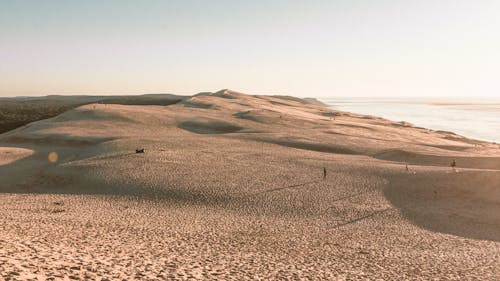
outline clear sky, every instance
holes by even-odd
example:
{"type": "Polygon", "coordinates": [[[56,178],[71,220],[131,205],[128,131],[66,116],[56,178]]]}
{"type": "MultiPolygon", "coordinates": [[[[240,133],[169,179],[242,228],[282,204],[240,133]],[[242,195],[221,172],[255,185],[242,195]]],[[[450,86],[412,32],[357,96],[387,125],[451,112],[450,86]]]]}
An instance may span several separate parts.
{"type": "Polygon", "coordinates": [[[500,97],[500,0],[417,0],[342,0],[302,0],[205,1],[181,0],[0,0],[0,96],[63,94],[121,94],[166,93],[190,94],[227,88],[250,93],[267,93],[322,97],[347,96],[397,96],[500,97]]]}

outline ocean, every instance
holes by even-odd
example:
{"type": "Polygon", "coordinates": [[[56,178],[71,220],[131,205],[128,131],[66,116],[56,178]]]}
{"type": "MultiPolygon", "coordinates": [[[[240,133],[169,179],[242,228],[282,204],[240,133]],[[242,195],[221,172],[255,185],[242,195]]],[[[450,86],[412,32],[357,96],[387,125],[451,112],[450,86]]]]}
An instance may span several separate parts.
{"type": "Polygon", "coordinates": [[[377,116],[394,121],[407,121],[417,126],[437,130],[450,131],[471,138],[500,143],[500,99],[478,100],[444,100],[432,99],[426,100],[418,99],[394,99],[352,98],[320,98],[318,99],[335,109],[367,115],[377,116]]]}

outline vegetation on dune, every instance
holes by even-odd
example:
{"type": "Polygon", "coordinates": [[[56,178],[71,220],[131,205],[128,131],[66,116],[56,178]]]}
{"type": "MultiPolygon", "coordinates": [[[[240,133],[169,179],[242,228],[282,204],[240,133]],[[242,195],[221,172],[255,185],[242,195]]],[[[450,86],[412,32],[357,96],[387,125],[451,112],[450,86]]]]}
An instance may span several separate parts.
{"type": "Polygon", "coordinates": [[[31,100],[5,99],[0,101],[0,133],[6,132],[29,123],[40,120],[53,117],[82,104],[77,102],[71,102],[59,100],[51,100],[47,99],[31,100]]]}
{"type": "Polygon", "coordinates": [[[55,96],[39,97],[0,98],[0,133],[6,132],[35,121],[54,117],[66,111],[82,105],[94,103],[133,105],[168,105],[180,102],[185,97],[166,94],[158,94],[156,95],[128,96],[55,96]]]}

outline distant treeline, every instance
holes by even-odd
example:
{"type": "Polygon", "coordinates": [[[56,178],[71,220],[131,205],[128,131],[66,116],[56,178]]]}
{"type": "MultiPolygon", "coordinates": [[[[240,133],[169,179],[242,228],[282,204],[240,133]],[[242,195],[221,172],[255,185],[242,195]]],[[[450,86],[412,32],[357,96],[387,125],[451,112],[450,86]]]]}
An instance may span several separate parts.
{"type": "Polygon", "coordinates": [[[94,103],[111,104],[136,105],[168,105],[178,103],[186,97],[167,94],[150,94],[152,95],[130,96],[60,96],[30,97],[0,98],[0,133],[6,132],[35,121],[50,118],[58,115],[64,112],[82,105],[94,103]]]}

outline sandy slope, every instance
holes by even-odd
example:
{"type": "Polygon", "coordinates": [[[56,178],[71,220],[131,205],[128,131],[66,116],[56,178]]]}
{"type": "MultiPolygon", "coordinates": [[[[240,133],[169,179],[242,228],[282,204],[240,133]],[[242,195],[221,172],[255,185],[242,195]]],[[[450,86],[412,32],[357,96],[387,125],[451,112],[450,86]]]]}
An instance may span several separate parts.
{"type": "Polygon", "coordinates": [[[385,279],[498,280],[500,276],[500,152],[498,145],[463,138],[451,133],[434,131],[372,117],[340,112],[289,97],[250,96],[227,91],[201,94],[174,105],[158,106],[86,105],[51,119],[33,123],[0,136],[0,192],[0,277],[18,279],[53,277],[57,279],[222,279],[226,280],[275,279],[385,279]],[[453,171],[448,165],[455,158],[459,170],[453,171]],[[49,153],[57,154],[57,162],[49,162],[49,153]],[[135,154],[137,147],[145,147],[146,154],[135,154]],[[5,157],[5,151],[15,151],[16,156],[5,157]],[[324,166],[328,177],[322,180],[324,166]]]}
{"type": "Polygon", "coordinates": [[[33,150],[15,147],[0,147],[0,166],[8,164],[18,160],[32,155],[34,152],[33,150]]]}

